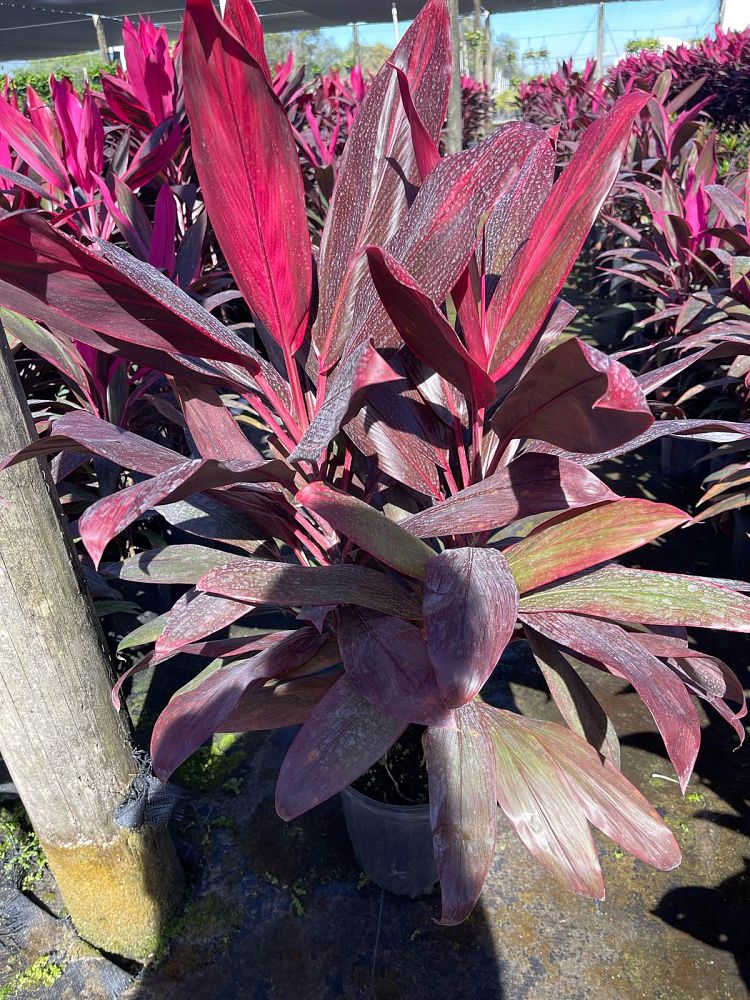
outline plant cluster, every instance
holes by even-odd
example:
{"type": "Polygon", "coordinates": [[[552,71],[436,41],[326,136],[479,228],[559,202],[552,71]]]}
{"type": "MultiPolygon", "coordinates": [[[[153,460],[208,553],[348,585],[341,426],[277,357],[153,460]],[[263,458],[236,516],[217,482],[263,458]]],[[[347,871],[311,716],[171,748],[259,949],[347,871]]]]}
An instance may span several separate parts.
{"type": "Polygon", "coordinates": [[[164,780],[212,735],[303,724],[284,759],[277,786],[277,811],[290,820],[345,788],[379,760],[412,724],[423,728],[435,856],[442,889],[442,923],[455,924],[472,912],[493,858],[498,804],[532,854],[570,889],[600,899],[605,892],[591,826],[657,869],[672,869],[681,858],[673,833],[622,772],[615,728],[578,670],[585,662],[632,684],[653,716],[684,790],[701,742],[693,695],[704,699],[743,738],[744,693],[728,665],[689,646],[687,628],[750,629],[750,603],[733,582],[622,568],[618,557],[692,520],[672,505],[619,497],[589,467],[663,436],[719,431],[747,437],[747,424],[654,419],[644,386],[622,363],[563,333],[574,312],[558,295],[617,176],[620,161],[649,95],[634,89],[592,123],[557,180],[554,137],[535,124],[511,122],[465,152],[441,157],[439,142],[447,107],[452,62],[448,3],[429,0],[361,101],[337,168],[319,250],[311,243],[297,137],[265,58],[259,17],[247,0],[229,0],[223,21],[209,0],[188,0],[181,54],[184,100],[200,197],[253,326],[224,324],[189,291],[152,263],[100,238],[83,242],[61,231],[54,213],[6,211],[0,218],[0,305],[44,330],[126,366],[160,373],[170,394],[160,404],[177,440],[140,435],[84,408],[60,416],[47,435],[1,464],[54,454],[92,456],[121,470],[114,489],[85,508],[77,528],[92,564],[112,579],[182,587],[175,605],[146,628],[155,646],[127,672],[148,670],[182,652],[210,661],[194,680],[176,693],[155,724],[151,748],[155,772],[164,780]],[[481,693],[509,643],[527,640],[566,725],[537,721],[494,707],[481,693]],[[193,539],[110,562],[114,538],[154,510],[193,539]],[[270,607],[286,611],[284,627],[222,639],[233,622],[252,626],[270,607]]]}

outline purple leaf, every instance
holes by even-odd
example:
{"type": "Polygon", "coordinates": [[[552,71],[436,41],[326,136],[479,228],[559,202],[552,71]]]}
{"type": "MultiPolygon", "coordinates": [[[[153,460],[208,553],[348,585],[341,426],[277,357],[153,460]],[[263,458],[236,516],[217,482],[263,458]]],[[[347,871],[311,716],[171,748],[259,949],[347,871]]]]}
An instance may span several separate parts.
{"type": "Polygon", "coordinates": [[[430,560],[425,580],[423,606],[428,654],[433,665],[442,699],[452,709],[468,703],[479,691],[494,669],[514,630],[518,605],[518,593],[515,581],[503,555],[495,549],[459,548],[444,551],[430,560]]]}
{"type": "Polygon", "coordinates": [[[434,551],[384,514],[358,499],[320,483],[314,483],[305,487],[296,494],[297,501],[316,513],[342,535],[347,537],[363,550],[373,555],[386,565],[417,579],[423,579],[430,559],[434,555],[434,551]]]}
{"type": "Polygon", "coordinates": [[[394,718],[415,724],[453,727],[452,713],[441,699],[434,670],[428,656],[426,645],[418,628],[399,619],[359,609],[342,609],[338,616],[338,639],[346,675],[354,689],[379,710],[394,718]]]}
{"type": "Polygon", "coordinates": [[[638,382],[625,366],[574,337],[542,356],[527,373],[516,388],[510,392],[492,418],[491,424],[503,447],[513,438],[536,438],[576,452],[593,452],[628,442],[648,428],[654,420],[638,382]]]}
{"type": "Polygon", "coordinates": [[[304,724],[319,703],[341,676],[341,672],[331,672],[322,675],[272,684],[252,684],[241,697],[234,710],[217,728],[217,732],[240,733],[281,728],[304,724]]]}
{"type": "Polygon", "coordinates": [[[224,567],[210,572],[200,579],[198,585],[201,590],[251,603],[277,605],[282,607],[301,606],[313,604],[354,604],[400,617],[415,618],[420,616],[419,604],[414,597],[383,574],[367,567],[352,565],[307,567],[254,559],[241,558],[224,567]]]}
{"type": "Polygon", "coordinates": [[[549,461],[550,456],[530,453],[520,456],[507,467],[435,505],[399,523],[416,536],[424,538],[492,530],[528,516],[556,510],[587,506],[617,499],[607,486],[575,462],[564,460],[549,461]]]}
{"type": "Polygon", "coordinates": [[[406,727],[405,722],[385,716],[355,691],[345,675],[333,687],[312,712],[292,744],[281,767],[276,790],[276,809],[282,819],[291,820],[341,791],[379,760],[398,739],[406,727]]]}
{"type": "Polygon", "coordinates": [[[479,897],[494,856],[496,819],[495,795],[496,783],[494,748],[479,708],[471,702],[454,712],[458,728],[452,730],[431,728],[422,736],[429,781],[429,797],[435,859],[441,886],[442,902],[441,925],[459,924],[471,913],[479,897]]]}

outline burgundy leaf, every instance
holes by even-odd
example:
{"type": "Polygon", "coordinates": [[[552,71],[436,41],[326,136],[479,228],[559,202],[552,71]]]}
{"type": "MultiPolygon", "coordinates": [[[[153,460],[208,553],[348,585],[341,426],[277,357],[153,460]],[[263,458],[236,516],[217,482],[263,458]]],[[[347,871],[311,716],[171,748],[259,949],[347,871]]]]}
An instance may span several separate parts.
{"type": "Polygon", "coordinates": [[[151,741],[151,756],[155,774],[164,781],[227,720],[236,709],[243,694],[253,682],[282,677],[300,666],[316,653],[326,639],[311,628],[302,628],[252,658],[225,666],[213,665],[175,694],[156,722],[151,741]]]}
{"type": "Polygon", "coordinates": [[[550,456],[527,452],[496,473],[437,504],[400,522],[401,526],[419,537],[424,538],[492,530],[528,516],[558,510],[592,505],[617,498],[607,486],[575,462],[564,460],[549,461],[550,456]]]}
{"type": "Polygon", "coordinates": [[[440,159],[440,153],[436,142],[424,123],[419,112],[413,102],[410,89],[409,79],[402,69],[394,65],[393,68],[397,76],[399,91],[405,114],[409,123],[414,153],[421,180],[425,179],[440,159]]]}
{"type": "Polygon", "coordinates": [[[36,441],[0,461],[0,470],[30,458],[41,457],[63,451],[84,451],[106,459],[121,467],[152,475],[168,472],[185,461],[183,456],[147,439],[102,420],[88,411],[77,411],[66,414],[54,422],[52,435],[36,441]]]}
{"type": "Polygon", "coordinates": [[[110,244],[98,244],[103,256],[83,247],[53,228],[38,215],[8,215],[0,221],[0,304],[65,331],[63,324],[67,319],[110,337],[116,342],[126,342],[168,354],[175,352],[239,364],[252,372],[258,372],[257,355],[238,338],[156,270],[110,244]]]}
{"type": "Polygon", "coordinates": [[[79,525],[82,540],[95,565],[99,563],[103,552],[110,540],[150,509],[167,500],[177,501],[204,490],[233,484],[275,481],[288,477],[288,467],[280,461],[264,462],[237,460],[221,463],[212,459],[184,462],[184,463],[145,481],[104,497],[88,508],[80,518],[79,525]]]}
{"type": "MultiPolygon", "coordinates": [[[[251,29],[256,42],[251,55],[219,17],[210,0],[188,0],[185,20],[183,62],[185,97],[192,133],[192,149],[208,214],[236,281],[252,311],[290,359],[300,345],[306,332],[312,281],[311,255],[302,179],[293,132],[287,116],[268,81],[267,72],[254,56],[260,57],[256,28],[251,29]]],[[[249,42],[247,27],[250,11],[241,16],[236,9],[231,22],[249,42]]]]}
{"type": "Polygon", "coordinates": [[[435,859],[441,886],[442,904],[441,925],[459,924],[471,913],[479,897],[494,856],[496,819],[495,793],[496,783],[494,746],[479,708],[471,702],[455,712],[457,728],[453,730],[429,728],[424,735],[423,742],[429,782],[429,797],[435,859]]]}
{"type": "Polygon", "coordinates": [[[494,384],[469,354],[456,333],[435,303],[421,290],[408,272],[388,253],[376,247],[367,247],[367,253],[372,279],[391,320],[404,341],[417,356],[458,389],[468,398],[473,398],[477,406],[483,408],[494,403],[496,391],[494,384]]]}
{"type": "Polygon", "coordinates": [[[400,617],[412,618],[421,616],[419,606],[414,597],[383,574],[367,567],[351,565],[307,567],[254,559],[241,558],[222,568],[210,572],[200,579],[198,585],[201,590],[251,603],[278,605],[284,607],[318,604],[354,604],[400,617]]]}
{"type": "Polygon", "coordinates": [[[518,605],[518,593],[515,581],[502,554],[495,549],[459,548],[444,551],[430,560],[425,578],[423,607],[428,653],[435,670],[438,687],[445,703],[453,709],[465,704],[477,694],[494,669],[514,630],[518,605]]]}
{"type": "Polygon", "coordinates": [[[303,461],[317,462],[330,441],[335,437],[341,427],[361,409],[368,391],[373,384],[399,380],[399,376],[368,341],[342,361],[337,371],[335,380],[328,384],[324,400],[303,437],[289,457],[289,462],[298,463],[303,461]]]}
{"type": "Polygon", "coordinates": [[[359,609],[343,609],[339,612],[337,634],[346,675],[354,689],[379,710],[394,718],[415,724],[453,727],[452,713],[442,701],[433,667],[428,656],[426,645],[418,628],[399,619],[359,609]]]}
{"type": "Polygon", "coordinates": [[[281,767],[276,790],[276,809],[282,819],[291,820],[341,791],[380,759],[402,734],[406,726],[403,721],[388,717],[375,708],[354,689],[345,675],[331,689],[312,712],[292,744],[281,767]]]}
{"type": "Polygon", "coordinates": [[[193,589],[178,599],[168,614],[165,625],[156,640],[155,653],[155,662],[165,659],[189,644],[197,642],[218,631],[233,624],[254,609],[245,602],[200,592],[193,589]]]}
{"type": "Polygon", "coordinates": [[[593,509],[561,516],[533,532],[527,537],[503,551],[522,594],[558,579],[577,573],[630,551],[689,521],[689,516],[671,505],[655,503],[641,499],[620,499],[593,509]]]}
{"type": "Polygon", "coordinates": [[[522,620],[554,642],[601,664],[612,672],[630,682],[650,711],[659,730],[684,792],[692,772],[700,743],[700,725],[695,707],[683,683],[668,666],[641,646],[616,624],[563,613],[522,614],[522,620]]]}
{"type": "Polygon", "coordinates": [[[654,421],[638,382],[625,366],[574,337],[542,356],[503,402],[491,420],[492,426],[503,446],[516,437],[537,438],[575,452],[593,452],[628,442],[648,428],[654,421]]]}
{"type": "Polygon", "coordinates": [[[324,371],[338,361],[347,332],[355,321],[354,305],[361,281],[367,274],[366,261],[358,254],[366,244],[384,245],[393,236],[407,209],[410,189],[419,184],[420,176],[409,123],[400,98],[398,79],[391,66],[399,68],[408,79],[410,95],[431,138],[437,142],[446,117],[452,58],[447,0],[429,0],[391,55],[390,64],[382,66],[359,109],[338,168],[338,178],[322,237],[319,267],[320,301],[313,337],[321,358],[321,367],[324,371]]]}
{"type": "Polygon", "coordinates": [[[252,684],[243,694],[234,710],[217,728],[217,732],[236,733],[274,729],[303,724],[317,705],[339,679],[341,675],[340,671],[312,677],[272,684],[252,684]]]}
{"type": "Polygon", "coordinates": [[[574,665],[581,663],[527,625],[524,632],[555,703],[567,725],[613,763],[615,767],[620,768],[620,744],[614,727],[593,693],[579,676],[574,665]]]}
{"type": "Polygon", "coordinates": [[[296,494],[297,501],[316,513],[331,525],[336,531],[352,540],[362,549],[370,553],[387,565],[417,579],[423,579],[430,559],[434,554],[433,550],[403,528],[369,505],[358,499],[320,483],[315,483],[305,487],[296,494]]]}
{"type": "Polygon", "coordinates": [[[262,462],[262,456],[246,437],[238,424],[222,401],[217,391],[208,385],[178,380],[175,384],[175,389],[191,435],[200,455],[204,458],[221,460],[237,458],[262,462]]]}

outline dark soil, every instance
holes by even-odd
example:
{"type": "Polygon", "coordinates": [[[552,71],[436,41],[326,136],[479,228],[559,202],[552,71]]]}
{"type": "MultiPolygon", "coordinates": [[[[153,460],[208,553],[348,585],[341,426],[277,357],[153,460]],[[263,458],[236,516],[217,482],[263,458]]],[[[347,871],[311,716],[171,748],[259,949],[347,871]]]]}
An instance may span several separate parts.
{"type": "Polygon", "coordinates": [[[422,735],[424,727],[413,725],[408,727],[401,738],[378,763],[372,767],[352,784],[355,789],[373,800],[393,805],[410,805],[428,803],[428,781],[422,745],[422,735]]]}

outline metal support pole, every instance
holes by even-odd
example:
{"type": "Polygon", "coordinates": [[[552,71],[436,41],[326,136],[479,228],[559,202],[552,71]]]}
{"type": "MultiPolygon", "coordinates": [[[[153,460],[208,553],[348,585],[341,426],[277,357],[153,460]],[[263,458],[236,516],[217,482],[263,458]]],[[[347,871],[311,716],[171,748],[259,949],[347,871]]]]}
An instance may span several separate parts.
{"type": "Polygon", "coordinates": [[[359,22],[352,22],[352,33],[353,55],[354,62],[357,66],[361,64],[361,55],[359,35],[359,22]]]}
{"type": "Polygon", "coordinates": [[[473,0],[473,55],[471,71],[474,78],[477,82],[481,82],[483,78],[483,49],[484,43],[482,25],[482,4],[481,0],[473,0]]]}
{"type": "Polygon", "coordinates": [[[599,79],[603,77],[605,72],[604,63],[605,23],[605,3],[601,0],[598,5],[597,30],[597,52],[596,57],[597,61],[596,72],[596,78],[599,79]]]}
{"type": "Polygon", "coordinates": [[[100,15],[96,14],[91,15],[94,26],[100,57],[103,63],[108,64],[110,61],[109,49],[104,28],[100,15]]]}
{"type": "Polygon", "coordinates": [[[461,46],[458,5],[458,0],[449,0],[453,62],[451,86],[449,96],[446,148],[448,153],[458,153],[462,147],[462,132],[461,77],[461,46]]]}
{"type": "Polygon", "coordinates": [[[395,1],[392,5],[392,16],[394,32],[394,44],[398,45],[400,38],[399,15],[395,1]]]}
{"type": "Polygon", "coordinates": [[[494,74],[493,58],[494,60],[491,24],[491,16],[490,12],[486,12],[485,19],[485,40],[484,63],[484,74],[483,79],[486,84],[492,86],[494,74]]]}

